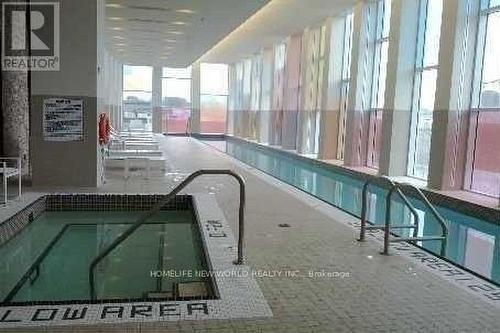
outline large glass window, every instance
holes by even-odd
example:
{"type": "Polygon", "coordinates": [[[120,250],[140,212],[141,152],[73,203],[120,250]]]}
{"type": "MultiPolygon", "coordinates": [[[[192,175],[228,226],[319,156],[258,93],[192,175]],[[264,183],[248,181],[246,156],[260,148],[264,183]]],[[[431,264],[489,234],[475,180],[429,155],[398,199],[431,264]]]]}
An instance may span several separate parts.
{"type": "Polygon", "coordinates": [[[428,175],[434,104],[436,87],[441,28],[441,24],[443,4],[441,0],[421,0],[417,47],[416,68],[415,72],[412,113],[408,162],[408,175],[414,177],[426,180],[428,175]]]}
{"type": "Polygon", "coordinates": [[[251,83],[250,108],[248,112],[248,138],[252,140],[258,140],[259,136],[259,115],[261,95],[261,85],[262,63],[262,56],[259,54],[253,57],[251,61],[251,83]]]}
{"type": "Polygon", "coordinates": [[[168,133],[185,133],[189,131],[189,122],[191,110],[191,67],[186,68],[163,68],[162,83],[162,117],[163,117],[162,121],[167,130],[168,133]]]}
{"type": "Polygon", "coordinates": [[[391,0],[379,0],[376,5],[377,6],[376,21],[376,35],[374,52],[372,86],[371,103],[371,107],[369,113],[369,128],[367,156],[367,166],[375,168],[378,168],[382,134],[382,123],[383,109],[385,101],[385,92],[387,72],[387,67],[389,43],[390,20],[391,14],[391,0]]]}
{"type": "Polygon", "coordinates": [[[272,83],[273,77],[273,54],[272,49],[265,49],[262,53],[262,66],[261,89],[260,114],[259,121],[259,128],[260,126],[259,135],[259,142],[268,144],[270,140],[270,121],[271,115],[270,115],[272,104],[272,93],[273,87],[272,83]]]}
{"type": "Polygon", "coordinates": [[[474,84],[470,125],[468,169],[466,182],[466,189],[500,198],[500,154],[498,150],[498,145],[500,141],[500,25],[500,0],[482,0],[476,61],[476,76],[474,84]]]}
{"type": "Polygon", "coordinates": [[[122,117],[123,125],[123,129],[127,131],[152,131],[152,82],[153,68],[148,66],[133,66],[123,65],[123,112],[122,117]]]}
{"type": "Polygon", "coordinates": [[[287,54],[287,45],[284,43],[280,43],[274,46],[274,60],[273,83],[272,110],[271,122],[272,126],[270,143],[274,145],[282,145],[282,134],[283,112],[284,101],[285,81],[285,69],[287,54]]]}
{"type": "Polygon", "coordinates": [[[351,13],[345,16],[343,49],[342,66],[340,88],[339,122],[339,126],[337,142],[337,154],[336,158],[339,160],[344,160],[345,142],[346,120],[347,111],[350,80],[351,51],[352,47],[353,23],[354,15],[351,13]]]}
{"type": "Polygon", "coordinates": [[[302,52],[301,71],[302,89],[301,98],[303,98],[302,104],[297,116],[299,126],[297,135],[297,147],[301,153],[318,155],[319,149],[320,123],[321,112],[320,111],[321,104],[325,56],[325,47],[326,25],[320,27],[306,30],[303,36],[302,43],[302,52]]]}
{"type": "Polygon", "coordinates": [[[210,134],[225,134],[226,126],[228,95],[228,84],[229,77],[228,66],[224,64],[215,64],[201,63],[201,112],[200,127],[201,133],[210,134]]]}

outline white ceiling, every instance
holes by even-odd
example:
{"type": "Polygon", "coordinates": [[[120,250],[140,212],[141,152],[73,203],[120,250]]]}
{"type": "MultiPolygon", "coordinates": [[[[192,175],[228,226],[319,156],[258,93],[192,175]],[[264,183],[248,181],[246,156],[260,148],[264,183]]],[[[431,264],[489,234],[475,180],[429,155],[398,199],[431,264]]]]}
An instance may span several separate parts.
{"type": "Polygon", "coordinates": [[[219,63],[231,63],[243,58],[248,57],[264,48],[282,40],[293,33],[300,32],[305,28],[312,25],[318,24],[323,21],[326,17],[344,14],[348,10],[352,8],[358,0],[273,0],[229,35],[201,58],[201,61],[219,63]]]}
{"type": "Polygon", "coordinates": [[[140,65],[159,65],[171,67],[185,67],[191,64],[266,4],[270,0],[106,0],[107,48],[125,63],[140,65]]]}

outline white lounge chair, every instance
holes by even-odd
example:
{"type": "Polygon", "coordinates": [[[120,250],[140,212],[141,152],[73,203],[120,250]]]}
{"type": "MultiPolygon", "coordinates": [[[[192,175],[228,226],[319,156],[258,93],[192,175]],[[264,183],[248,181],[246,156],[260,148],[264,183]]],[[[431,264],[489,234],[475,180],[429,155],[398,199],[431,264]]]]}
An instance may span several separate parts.
{"type": "Polygon", "coordinates": [[[108,157],[152,157],[154,156],[159,157],[163,156],[163,152],[160,150],[130,150],[132,149],[126,150],[114,150],[110,149],[107,153],[108,157]]]}
{"type": "Polygon", "coordinates": [[[158,156],[151,156],[147,157],[143,156],[131,156],[127,157],[112,157],[106,158],[105,163],[107,168],[124,168],[124,177],[129,178],[131,168],[142,169],[146,169],[146,177],[149,178],[150,176],[151,170],[159,170],[163,171],[166,170],[166,161],[164,157],[158,156]]]}
{"type": "Polygon", "coordinates": [[[113,141],[110,145],[110,149],[113,150],[159,150],[159,146],[158,144],[153,142],[133,141],[113,141]]]}
{"type": "Polygon", "coordinates": [[[2,175],[3,182],[4,200],[4,204],[7,204],[8,200],[8,179],[12,177],[18,177],[18,197],[20,197],[22,192],[22,172],[21,157],[0,157],[0,172],[2,175]]]}
{"type": "Polygon", "coordinates": [[[125,139],[127,140],[136,138],[145,139],[153,139],[154,137],[152,133],[148,132],[119,132],[121,133],[117,133],[120,138],[125,139]]]}

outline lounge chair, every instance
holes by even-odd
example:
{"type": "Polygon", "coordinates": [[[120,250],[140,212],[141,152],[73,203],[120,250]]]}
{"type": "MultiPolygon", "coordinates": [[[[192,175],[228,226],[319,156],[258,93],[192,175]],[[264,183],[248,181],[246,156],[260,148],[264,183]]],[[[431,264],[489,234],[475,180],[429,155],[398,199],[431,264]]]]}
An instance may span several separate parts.
{"type": "Polygon", "coordinates": [[[3,184],[4,200],[4,204],[7,204],[8,200],[8,179],[12,177],[18,177],[18,197],[20,197],[22,192],[22,172],[21,157],[0,157],[0,172],[2,176],[3,184]]]}

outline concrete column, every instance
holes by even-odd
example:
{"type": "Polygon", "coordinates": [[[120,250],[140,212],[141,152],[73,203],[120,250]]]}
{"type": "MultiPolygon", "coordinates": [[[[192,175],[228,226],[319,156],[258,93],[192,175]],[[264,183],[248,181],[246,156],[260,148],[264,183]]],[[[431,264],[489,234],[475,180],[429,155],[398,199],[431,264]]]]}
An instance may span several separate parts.
{"type": "Polygon", "coordinates": [[[479,12],[480,8],[479,1],[456,0],[444,1],[439,60],[432,133],[428,185],[432,188],[442,190],[455,190],[462,189],[464,177],[467,146],[467,124],[473,78],[475,50],[479,12]]]}
{"type": "Polygon", "coordinates": [[[191,94],[191,107],[190,128],[190,132],[195,134],[199,134],[201,130],[201,100],[200,96],[201,90],[201,72],[200,67],[201,67],[199,62],[195,62],[192,66],[191,94]]]}
{"type": "Polygon", "coordinates": [[[373,41],[375,37],[376,2],[358,2],[354,7],[353,40],[351,64],[351,75],[349,96],[348,100],[349,105],[346,118],[345,153],[344,164],[348,166],[363,166],[366,164],[368,123],[368,114],[364,111],[367,111],[369,107],[371,91],[371,84],[373,61],[373,51],[374,45],[373,41]]]}
{"type": "Polygon", "coordinates": [[[121,130],[121,116],[120,111],[122,95],[122,78],[121,80],[122,64],[110,53],[105,51],[105,63],[102,69],[104,77],[104,84],[102,88],[105,96],[105,109],[110,118],[111,124],[115,130],[121,130]]]}
{"type": "Polygon", "coordinates": [[[242,104],[240,117],[240,136],[247,139],[250,135],[250,115],[252,96],[252,58],[248,58],[243,60],[242,100],[242,104]]]}
{"type": "Polygon", "coordinates": [[[167,132],[168,128],[166,126],[163,122],[162,97],[162,74],[163,68],[158,66],[153,67],[152,82],[152,131],[155,133],[162,133],[167,132]]]}
{"type": "Polygon", "coordinates": [[[95,187],[100,185],[101,179],[100,151],[98,143],[98,114],[102,110],[104,103],[99,89],[102,85],[102,66],[104,54],[103,48],[105,35],[104,18],[105,7],[103,0],[66,0],[60,2],[60,53],[60,70],[47,72],[32,72],[32,92],[31,143],[33,178],[33,186],[66,186],[95,187]],[[45,141],[43,131],[43,105],[44,99],[54,97],[75,98],[84,100],[83,124],[84,138],[80,141],[59,142],[45,141]]]}
{"type": "MultiPolygon", "coordinates": [[[[29,133],[30,129],[29,118],[30,109],[29,108],[29,98],[28,73],[25,71],[2,71],[1,99],[2,121],[1,137],[3,156],[15,157],[22,156],[23,174],[29,176],[30,172],[30,154],[29,133]]],[[[15,1],[0,1],[1,3],[8,2],[17,2],[15,1]]],[[[0,24],[0,34],[2,28],[0,24]]]]}
{"type": "Polygon", "coordinates": [[[237,101],[236,103],[237,89],[237,84],[236,69],[235,64],[230,64],[228,69],[229,73],[229,89],[227,117],[226,126],[226,134],[230,135],[234,135],[235,117],[235,112],[237,101]]]}
{"type": "Polygon", "coordinates": [[[390,26],[389,45],[384,110],[382,124],[382,140],[379,169],[380,174],[391,176],[402,176],[407,174],[407,167],[408,147],[415,73],[415,58],[417,42],[419,4],[419,0],[392,0],[392,14],[390,26]]]}
{"type": "Polygon", "coordinates": [[[123,92],[123,64],[119,61],[115,60],[114,65],[115,69],[114,72],[113,82],[112,86],[114,90],[113,97],[113,103],[115,107],[115,121],[114,125],[117,130],[121,132],[122,126],[122,118],[123,120],[122,114],[123,92]]]}
{"type": "Polygon", "coordinates": [[[243,120],[244,116],[243,105],[243,92],[244,70],[244,62],[240,61],[235,64],[236,77],[235,80],[236,80],[234,90],[235,94],[234,98],[235,100],[234,115],[234,135],[240,137],[244,137],[244,125],[243,120]]]}
{"type": "Polygon", "coordinates": [[[3,134],[2,140],[4,156],[13,157],[22,156],[23,172],[24,175],[28,175],[30,171],[29,164],[29,149],[30,151],[29,136],[30,127],[29,120],[29,100],[28,73],[19,71],[11,72],[6,71],[2,73],[2,108],[3,126],[2,130],[3,134]]]}

